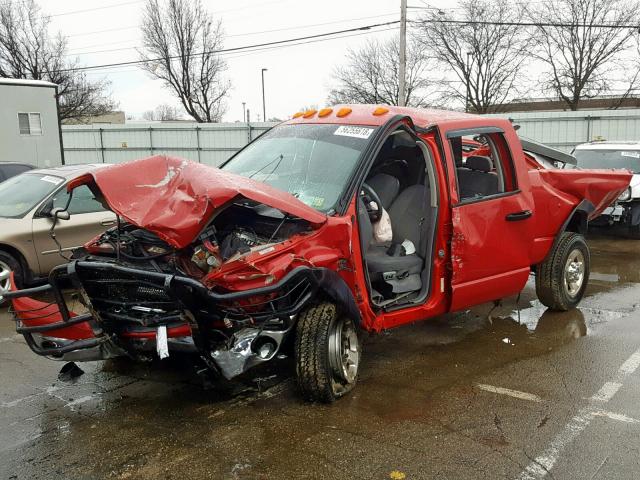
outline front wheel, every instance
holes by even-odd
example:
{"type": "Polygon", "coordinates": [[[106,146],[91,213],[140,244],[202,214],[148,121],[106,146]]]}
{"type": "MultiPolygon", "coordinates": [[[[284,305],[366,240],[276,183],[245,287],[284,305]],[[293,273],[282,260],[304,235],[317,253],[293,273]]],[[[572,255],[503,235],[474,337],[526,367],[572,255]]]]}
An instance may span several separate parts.
{"type": "Polygon", "coordinates": [[[566,311],[576,306],[582,298],[588,282],[590,267],[590,253],[584,237],[578,233],[570,232],[563,232],[560,239],[544,261],[537,266],[536,279],[536,292],[539,299],[543,304],[553,310],[566,311]]]}
{"type": "MultiPolygon", "coordinates": [[[[23,273],[21,265],[19,261],[11,255],[3,251],[0,251],[0,287],[5,290],[8,290],[10,286],[10,280],[9,275],[13,273],[15,282],[17,287],[21,287],[23,280],[23,273]]],[[[4,301],[0,296],[0,305],[3,305],[4,301]]]]}
{"type": "Polygon", "coordinates": [[[308,308],[301,313],[297,325],[295,348],[295,360],[298,385],[303,396],[306,400],[330,403],[351,391],[356,384],[361,355],[361,350],[357,328],[352,320],[339,314],[334,304],[326,302],[308,308]]]}

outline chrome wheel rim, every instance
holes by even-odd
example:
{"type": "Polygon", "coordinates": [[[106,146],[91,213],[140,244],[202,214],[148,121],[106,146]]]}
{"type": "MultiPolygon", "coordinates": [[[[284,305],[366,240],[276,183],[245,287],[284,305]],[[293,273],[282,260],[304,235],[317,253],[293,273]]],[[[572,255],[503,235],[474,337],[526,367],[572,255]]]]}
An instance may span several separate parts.
{"type": "Polygon", "coordinates": [[[349,319],[338,321],[329,338],[329,359],[335,376],[338,380],[349,384],[354,383],[357,377],[360,357],[360,346],[356,330],[353,322],[349,319]]]}
{"type": "Polygon", "coordinates": [[[564,289],[569,296],[574,297],[579,293],[583,285],[585,273],[585,259],[583,253],[578,249],[573,249],[569,255],[565,264],[563,279],[564,289]]]}
{"type": "Polygon", "coordinates": [[[0,260],[0,287],[5,290],[8,290],[10,286],[10,277],[11,269],[7,264],[0,260]],[[6,279],[5,277],[6,274],[6,279]]]}

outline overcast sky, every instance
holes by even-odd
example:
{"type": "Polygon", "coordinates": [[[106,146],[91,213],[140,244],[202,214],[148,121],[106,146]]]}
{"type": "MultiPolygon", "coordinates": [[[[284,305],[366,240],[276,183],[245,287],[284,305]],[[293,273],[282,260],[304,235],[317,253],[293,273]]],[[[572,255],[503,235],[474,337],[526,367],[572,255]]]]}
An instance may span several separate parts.
{"type": "MultiPolygon", "coordinates": [[[[399,34],[396,28],[381,31],[320,42],[250,53],[226,54],[228,65],[227,74],[234,86],[228,99],[228,113],[223,117],[225,121],[242,120],[242,102],[246,102],[254,121],[262,112],[260,68],[267,68],[265,75],[267,117],[286,118],[303,106],[313,104],[324,105],[331,82],[332,67],[343,62],[346,49],[360,45],[370,38],[382,38],[399,34]]],[[[222,19],[226,36],[225,47],[236,47],[310,35],[399,19],[399,0],[238,0],[231,2],[205,0],[204,4],[215,17],[222,19]]],[[[138,27],[144,0],[39,0],[43,10],[52,16],[52,33],[59,30],[68,36],[70,54],[78,56],[84,65],[98,65],[138,59],[135,48],[139,45],[140,33],[138,27]],[[80,13],[76,11],[97,9],[80,13]]],[[[178,104],[161,83],[135,67],[119,67],[106,70],[92,71],[89,77],[105,77],[110,80],[113,97],[127,114],[137,117],[161,103],[178,104]]],[[[431,5],[450,7],[452,2],[430,1],[431,5]]],[[[409,0],[409,5],[424,6],[423,0],[409,0]]],[[[417,16],[419,9],[409,9],[410,16],[417,16]]]]}

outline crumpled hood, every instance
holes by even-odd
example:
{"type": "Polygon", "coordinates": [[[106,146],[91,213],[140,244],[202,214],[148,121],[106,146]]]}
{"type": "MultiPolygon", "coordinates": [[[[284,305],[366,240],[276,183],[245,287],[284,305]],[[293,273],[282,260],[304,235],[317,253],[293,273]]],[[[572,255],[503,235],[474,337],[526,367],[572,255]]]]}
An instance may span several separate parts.
{"type": "Polygon", "coordinates": [[[236,197],[240,196],[272,207],[315,224],[322,224],[327,220],[325,215],[306,205],[290,194],[271,187],[263,183],[209,166],[169,156],[154,156],[144,159],[130,162],[91,172],[70,183],[69,188],[74,188],[82,184],[95,183],[110,208],[129,222],[154,233],[174,247],[183,248],[191,244],[210,220],[215,210],[236,197]]]}

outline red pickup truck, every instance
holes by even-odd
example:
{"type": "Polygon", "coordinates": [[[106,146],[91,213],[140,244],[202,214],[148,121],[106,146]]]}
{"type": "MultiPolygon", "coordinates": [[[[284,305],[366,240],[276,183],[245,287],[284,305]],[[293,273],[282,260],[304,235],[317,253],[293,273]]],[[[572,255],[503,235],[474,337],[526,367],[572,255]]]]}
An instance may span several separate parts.
{"type": "MultiPolygon", "coordinates": [[[[377,332],[518,293],[533,273],[540,302],[553,309],[567,310],[579,303],[588,282],[590,257],[583,235],[589,222],[626,190],[632,173],[621,171],[555,169],[552,165],[572,157],[527,141],[527,153],[509,120],[445,111],[365,105],[346,105],[304,112],[266,132],[218,168],[169,157],[158,156],[98,170],[73,181],[68,190],[86,184],[104,205],[119,215],[118,225],[90,241],[69,263],[52,270],[48,285],[4,294],[12,301],[18,328],[34,353],[64,360],[93,360],[125,355],[134,358],[166,355],[179,350],[195,353],[216,373],[230,379],[261,363],[293,354],[300,390],[306,399],[330,402],[350,391],[356,383],[361,360],[360,333],[377,332]],[[71,282],[87,312],[69,312],[61,288],[71,282]],[[44,292],[54,295],[55,303],[46,303],[30,298],[44,292]]],[[[62,210],[55,215],[62,221],[69,215],[62,210]]]]}

